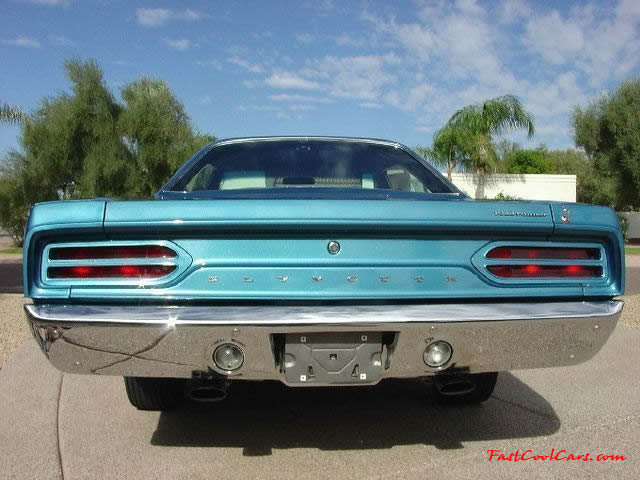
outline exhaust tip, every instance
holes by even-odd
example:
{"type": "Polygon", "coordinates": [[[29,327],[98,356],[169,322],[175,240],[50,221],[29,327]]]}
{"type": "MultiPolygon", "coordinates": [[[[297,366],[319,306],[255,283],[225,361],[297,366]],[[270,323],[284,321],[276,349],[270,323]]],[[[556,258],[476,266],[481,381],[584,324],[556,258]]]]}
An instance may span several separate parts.
{"type": "Polygon", "coordinates": [[[198,387],[194,388],[189,391],[188,396],[192,401],[201,402],[216,402],[223,401],[227,397],[227,393],[226,388],[223,388],[211,386],[212,387],[198,387]]]}

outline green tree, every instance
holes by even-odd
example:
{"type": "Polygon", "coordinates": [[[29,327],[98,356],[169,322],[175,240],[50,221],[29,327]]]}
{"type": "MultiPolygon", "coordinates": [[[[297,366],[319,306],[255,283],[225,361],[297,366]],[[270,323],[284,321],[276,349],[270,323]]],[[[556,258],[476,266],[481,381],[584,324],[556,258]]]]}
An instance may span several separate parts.
{"type": "Polygon", "coordinates": [[[640,78],[620,84],[617,90],[611,94],[602,96],[585,108],[575,108],[572,121],[575,132],[576,145],[584,149],[602,186],[599,192],[607,194],[599,203],[609,204],[619,210],[634,209],[640,208],[640,113],[640,78]]]}
{"type": "Polygon", "coordinates": [[[546,157],[544,152],[540,150],[518,150],[509,154],[508,154],[504,160],[507,173],[518,174],[547,174],[553,172],[553,167],[551,163],[546,157]]]}
{"type": "Polygon", "coordinates": [[[213,140],[213,137],[194,134],[184,107],[175,97],[165,82],[144,77],[122,88],[122,96],[125,102],[125,108],[119,119],[119,130],[130,153],[135,158],[136,168],[141,174],[137,176],[136,194],[140,196],[148,196],[154,193],[192,153],[203,145],[213,140]]]}
{"type": "Polygon", "coordinates": [[[5,157],[0,174],[0,224],[9,230],[16,240],[20,243],[27,213],[33,203],[49,200],[100,197],[139,198],[149,197],[166,181],[173,171],[195,151],[215,138],[195,132],[183,107],[164,82],[142,78],[122,88],[123,103],[118,101],[106,85],[102,71],[94,60],[82,61],[74,59],[65,63],[66,74],[71,84],[70,92],[43,99],[38,109],[21,127],[20,141],[21,151],[12,151],[5,157]]]}

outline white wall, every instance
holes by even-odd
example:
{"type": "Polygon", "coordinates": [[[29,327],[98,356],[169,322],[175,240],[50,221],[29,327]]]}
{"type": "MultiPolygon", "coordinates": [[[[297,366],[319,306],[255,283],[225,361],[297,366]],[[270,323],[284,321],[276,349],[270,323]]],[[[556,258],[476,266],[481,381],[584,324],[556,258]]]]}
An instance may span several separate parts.
{"type": "Polygon", "coordinates": [[[621,215],[625,216],[627,219],[629,227],[627,237],[630,240],[640,240],[640,212],[622,212],[621,215]]]}
{"type": "Polygon", "coordinates": [[[14,245],[14,242],[11,236],[5,230],[0,227],[0,247],[9,247],[14,245]]]}
{"type": "Polygon", "coordinates": [[[483,176],[484,182],[478,175],[465,173],[452,173],[452,181],[457,187],[473,198],[495,198],[499,193],[526,200],[547,200],[571,202],[576,202],[576,175],[520,174],[496,174],[483,176]]]}

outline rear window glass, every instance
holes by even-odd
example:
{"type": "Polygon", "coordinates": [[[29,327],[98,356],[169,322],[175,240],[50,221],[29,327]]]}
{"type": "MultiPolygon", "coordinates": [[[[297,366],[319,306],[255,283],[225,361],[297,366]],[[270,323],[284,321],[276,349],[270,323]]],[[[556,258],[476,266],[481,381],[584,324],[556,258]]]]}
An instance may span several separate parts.
{"type": "Polygon", "coordinates": [[[275,141],[248,141],[214,147],[175,182],[170,190],[189,192],[223,190],[305,188],[380,189],[419,193],[452,193],[451,189],[426,167],[402,149],[387,145],[361,142],[324,140],[279,140],[275,141]]]}

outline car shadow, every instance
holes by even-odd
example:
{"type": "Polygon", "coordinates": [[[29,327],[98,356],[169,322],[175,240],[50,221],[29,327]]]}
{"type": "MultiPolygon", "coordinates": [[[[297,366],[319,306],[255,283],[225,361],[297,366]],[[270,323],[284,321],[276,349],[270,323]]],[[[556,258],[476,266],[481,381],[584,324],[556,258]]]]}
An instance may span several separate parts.
{"type": "Polygon", "coordinates": [[[245,456],[271,455],[273,449],[312,448],[323,450],[384,449],[399,445],[426,444],[441,449],[463,448],[462,442],[544,436],[556,432],[560,427],[560,421],[550,403],[510,373],[501,373],[493,398],[483,404],[472,406],[444,406],[436,402],[428,385],[418,380],[387,380],[374,387],[332,388],[289,388],[278,382],[236,382],[225,401],[211,404],[189,402],[179,410],[162,413],[150,442],[154,445],[165,446],[229,447],[242,448],[245,456]],[[526,406],[521,406],[522,399],[526,399],[526,406]]]}

